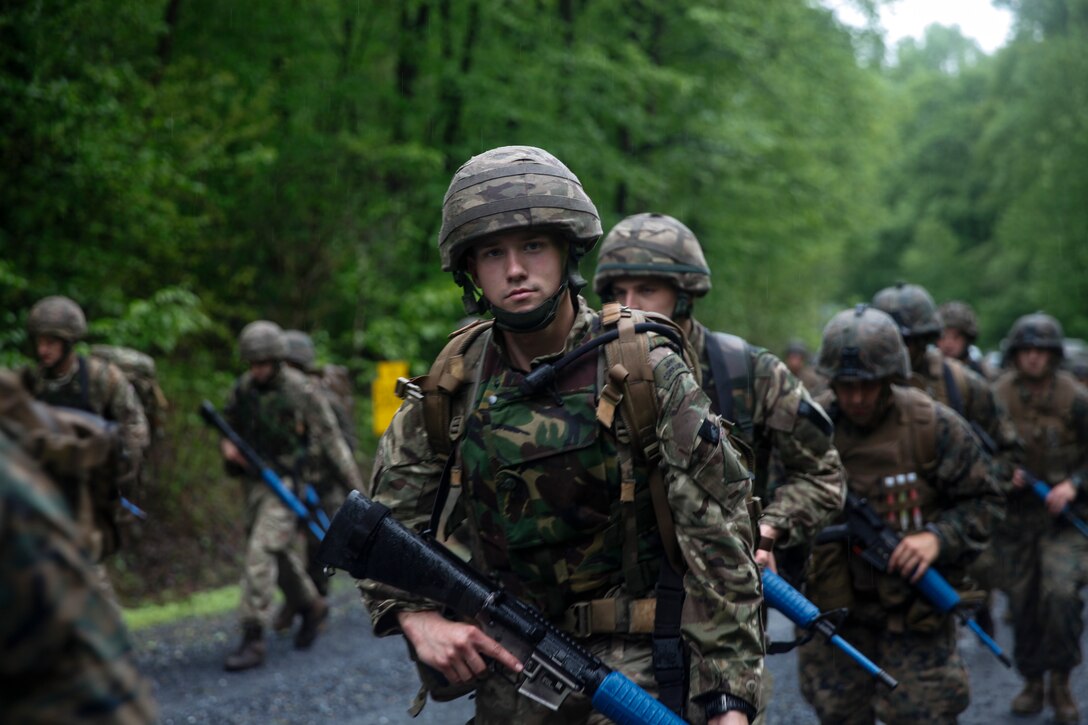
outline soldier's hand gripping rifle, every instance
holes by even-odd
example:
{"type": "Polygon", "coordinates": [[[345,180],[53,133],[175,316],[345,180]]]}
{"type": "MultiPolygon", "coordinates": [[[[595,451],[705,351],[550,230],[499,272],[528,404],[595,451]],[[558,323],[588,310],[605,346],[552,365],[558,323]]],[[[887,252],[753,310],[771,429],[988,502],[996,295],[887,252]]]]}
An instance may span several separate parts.
{"type": "MultiPolygon", "coordinates": [[[[818,632],[826,637],[830,643],[837,647],[853,659],[867,672],[890,689],[896,688],[898,683],[893,677],[869,659],[852,645],[836,633],[839,621],[831,621],[845,614],[845,610],[823,613],[801,593],[780,576],[768,569],[763,569],[762,576],[764,598],[768,606],[782,613],[796,625],[809,632],[818,632]]],[[[791,643],[790,648],[798,643],[791,643]]],[[[799,642],[804,643],[808,638],[799,642]]]]}
{"type": "MultiPolygon", "coordinates": [[[[200,407],[200,414],[207,423],[216,429],[232,443],[278,498],[308,526],[310,530],[319,541],[324,538],[328,524],[323,511],[319,514],[320,508],[307,506],[287,488],[272,468],[266,464],[256,451],[226,422],[209,401],[205,400],[200,407]]],[[[316,504],[316,494],[313,499],[316,504]]]]}
{"type": "Polygon", "coordinates": [[[457,615],[472,621],[524,663],[519,693],[555,711],[572,691],[590,696],[594,708],[620,725],[681,725],[684,721],[626,677],[612,669],[546,620],[538,610],[513,596],[470,567],[433,539],[413,533],[392,517],[388,508],[353,491],[334,517],[317,556],[323,564],[349,572],[353,577],[369,579],[442,604],[457,615]]]}
{"type": "MultiPolygon", "coordinates": [[[[854,552],[880,571],[886,572],[891,555],[901,540],[865,501],[849,491],[844,510],[847,517],[847,524],[826,527],[817,537],[816,543],[847,541],[854,552]]],[[[959,594],[935,568],[929,567],[921,578],[912,584],[938,612],[945,613],[954,613],[1007,668],[1012,666],[1011,661],[998,644],[987,634],[970,614],[958,608],[961,601],[959,594]]]]}
{"type": "MultiPolygon", "coordinates": [[[[1060,511],[1060,517],[1072,525],[1083,535],[1088,539],[1088,524],[1073,513],[1068,504],[1060,511]]],[[[1052,488],[1044,481],[1036,477],[1025,469],[1024,472],[1031,482],[1031,488],[1035,495],[1045,502],[1052,488]]]]}

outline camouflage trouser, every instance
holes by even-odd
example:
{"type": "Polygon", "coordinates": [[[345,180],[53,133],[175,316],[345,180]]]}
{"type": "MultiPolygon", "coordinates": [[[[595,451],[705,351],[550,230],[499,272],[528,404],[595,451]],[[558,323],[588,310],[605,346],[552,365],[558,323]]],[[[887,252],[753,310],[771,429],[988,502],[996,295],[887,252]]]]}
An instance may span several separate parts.
{"type": "MultiPolygon", "coordinates": [[[[318,560],[317,555],[321,543],[308,528],[305,534],[307,559],[306,564],[306,571],[320,596],[328,595],[329,578],[324,572],[324,565],[318,560]]],[[[320,496],[322,510],[326,513],[330,520],[343,503],[347,495],[342,486],[336,486],[320,496]]]]}
{"type": "Polygon", "coordinates": [[[838,633],[899,681],[899,686],[891,691],[881,685],[839,649],[818,638],[799,648],[799,666],[802,694],[815,709],[822,723],[841,725],[858,725],[874,723],[877,717],[888,725],[924,723],[955,723],[957,716],[969,705],[969,687],[967,671],[957,650],[954,622],[949,618],[940,631],[933,634],[906,633],[894,634],[885,629],[846,622],[838,633]]]}
{"type": "Polygon", "coordinates": [[[316,589],[306,573],[300,552],[302,541],[297,518],[271,491],[262,486],[251,488],[247,503],[248,537],[242,582],[242,599],[240,612],[242,623],[258,623],[264,627],[269,627],[274,614],[275,590],[277,582],[284,593],[287,605],[297,610],[309,607],[318,595],[316,589]]]}
{"type": "MultiPolygon", "coordinates": [[[[518,693],[512,681],[500,675],[494,674],[479,684],[476,693],[476,715],[469,723],[476,725],[603,725],[613,722],[593,709],[589,699],[578,695],[570,695],[558,712],[553,712],[518,693]]],[[[584,646],[612,667],[620,671],[649,693],[656,696],[657,689],[653,673],[650,638],[633,638],[600,636],[581,641],[584,646]]],[[[702,707],[688,707],[687,722],[699,725],[705,723],[702,707]]]]}
{"type": "Polygon", "coordinates": [[[1014,658],[1020,674],[1030,678],[1042,676],[1047,671],[1069,671],[1079,664],[1082,658],[1079,643],[1084,627],[1080,589],[1088,585],[1088,540],[1071,526],[1060,522],[1044,522],[1035,526],[1003,527],[999,534],[998,555],[1003,567],[1002,577],[1006,584],[1014,627],[1014,658]]]}

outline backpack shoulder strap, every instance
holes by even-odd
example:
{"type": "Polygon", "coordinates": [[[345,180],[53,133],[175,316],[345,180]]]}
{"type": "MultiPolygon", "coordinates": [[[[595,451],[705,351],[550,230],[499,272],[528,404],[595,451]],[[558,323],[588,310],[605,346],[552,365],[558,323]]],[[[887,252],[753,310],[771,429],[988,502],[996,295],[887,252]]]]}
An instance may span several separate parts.
{"type": "Polygon", "coordinates": [[[747,439],[751,438],[754,423],[751,414],[751,404],[746,405],[743,409],[737,409],[734,396],[736,391],[743,391],[746,399],[750,401],[754,398],[750,349],[748,343],[742,338],[726,333],[708,331],[706,335],[706,345],[712,373],[714,378],[719,413],[727,420],[736,425],[747,439]]]}
{"type": "Polygon", "coordinates": [[[459,435],[460,430],[454,430],[453,421],[452,400],[467,378],[467,371],[473,370],[483,347],[478,345],[474,350],[474,343],[491,330],[492,320],[481,320],[451,333],[449,341],[433,363],[428,374],[418,381],[423,397],[423,413],[425,430],[432,448],[443,456],[450,456],[454,441],[459,435]]]}
{"type": "Polygon", "coordinates": [[[942,360],[942,368],[944,383],[949,405],[953,410],[961,415],[964,415],[965,409],[963,391],[967,389],[966,382],[966,378],[962,370],[950,364],[948,360],[942,360]]]}

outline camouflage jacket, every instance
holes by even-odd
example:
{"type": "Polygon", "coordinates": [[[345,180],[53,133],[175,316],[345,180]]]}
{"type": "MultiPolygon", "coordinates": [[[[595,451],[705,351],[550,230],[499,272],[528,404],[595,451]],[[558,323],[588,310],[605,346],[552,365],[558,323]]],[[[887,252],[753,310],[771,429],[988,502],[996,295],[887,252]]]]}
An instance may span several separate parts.
{"type": "MultiPolygon", "coordinates": [[[[761,523],[767,523],[782,531],[776,546],[787,547],[807,542],[842,508],[845,497],[845,476],[839,456],[832,444],[830,420],[801,383],[775,355],[762,348],[748,345],[751,376],[750,389],[733,389],[734,409],[743,413],[752,420],[751,434],[743,439],[755,452],[756,464],[755,494],[765,502],[761,523]],[[772,448],[777,452],[784,469],[784,478],[773,492],[773,499],[768,504],[768,461],[772,448]]],[[[707,328],[693,320],[689,340],[699,359],[702,370],[703,389],[716,413],[718,392],[707,350],[707,328]]],[[[734,436],[741,431],[734,428],[734,436]]]]}
{"type": "MultiPolygon", "coordinates": [[[[664,345],[655,347],[650,354],[660,411],[657,428],[664,478],[681,550],[689,569],[684,579],[687,595],[682,630],[692,650],[691,696],[719,692],[730,693],[758,706],[762,668],[763,636],[760,615],[761,594],[760,577],[752,556],[753,541],[745,500],[751,491],[746,472],[724,434],[712,442],[700,430],[720,430],[720,420],[709,411],[709,403],[689,370],[676,353],[664,345]]],[[[395,516],[410,529],[428,520],[445,460],[434,452],[426,436],[422,403],[408,397],[379,442],[371,485],[373,497],[391,508],[395,516]]],[[[547,453],[554,443],[548,437],[555,428],[534,426],[537,412],[554,404],[551,394],[502,401],[497,390],[481,402],[471,391],[492,386],[492,380],[462,386],[453,406],[472,415],[488,415],[485,409],[468,410],[471,401],[484,406],[505,402],[510,414],[519,406],[525,411],[518,427],[525,436],[521,460],[532,460],[531,447],[547,453]]],[[[360,584],[378,636],[399,632],[395,613],[436,608],[432,602],[407,600],[402,594],[365,580],[360,584]]],[[[610,523],[595,516],[571,517],[571,505],[553,501],[549,512],[545,487],[530,501],[509,501],[503,510],[516,519],[522,507],[531,506],[572,528],[590,529],[610,523]]],[[[582,300],[563,351],[532,362],[552,361],[577,346],[597,324],[598,317],[582,300]]],[[[499,377],[512,372],[499,334],[483,336],[476,343],[492,346],[488,353],[499,357],[499,377]]],[[[614,428],[604,428],[594,420],[590,432],[613,447],[622,446],[614,428]]],[[[471,497],[479,489],[475,481],[464,482],[462,497],[471,497]]],[[[468,517],[475,518],[479,509],[472,500],[463,507],[468,517]]],[[[541,483],[530,465],[520,477],[541,483]]],[[[487,529],[487,521],[469,521],[475,530],[487,529]]],[[[486,571],[486,563],[474,559],[473,565],[486,571]]],[[[563,454],[577,457],[577,450],[563,454]]],[[[644,481],[644,471],[635,477],[644,481]]]]}
{"type": "Polygon", "coordinates": [[[1011,480],[1013,468],[1023,458],[1023,445],[1005,408],[998,400],[988,382],[962,362],[946,356],[937,348],[931,347],[926,352],[924,366],[911,372],[910,385],[924,391],[932,398],[956,411],[993,442],[994,450],[988,452],[994,458],[996,478],[1005,482],[1011,480]],[[958,394],[958,400],[954,400],[948,385],[945,370],[946,364],[958,394]]]}
{"type": "MultiPolygon", "coordinates": [[[[1073,507],[1079,516],[1088,516],[1088,389],[1078,383],[1070,373],[1061,370],[1054,372],[1042,393],[1032,391],[1016,370],[1004,374],[995,385],[996,394],[1014,415],[1014,422],[1025,443],[1024,464],[1032,475],[1040,477],[1051,486],[1069,478],[1079,491],[1073,507]]],[[[1037,509],[1043,506],[1032,494],[1026,492],[1010,498],[1010,510],[1016,506],[1037,509]]]]}
{"type": "Polygon", "coordinates": [[[156,707],[147,682],[138,675],[130,659],[130,638],[113,606],[101,594],[90,564],[79,547],[79,534],[59,492],[38,466],[0,432],[0,606],[4,613],[0,621],[0,718],[5,722],[80,723],[84,722],[145,723],[156,722],[156,707]]]}
{"type": "Polygon", "coordinates": [[[358,469],[329,404],[315,381],[301,372],[281,363],[273,378],[264,386],[256,385],[249,372],[244,373],[232,388],[224,413],[227,421],[245,441],[253,447],[279,475],[298,480],[314,475],[316,464],[314,455],[321,455],[335,470],[339,478],[353,489],[362,490],[362,482],[358,469]]]}
{"type": "Polygon", "coordinates": [[[85,410],[119,425],[128,455],[137,470],[150,441],[149,424],[135,391],[122,371],[116,365],[96,356],[77,356],[76,364],[69,373],[57,378],[46,377],[39,368],[27,366],[21,373],[22,382],[34,397],[48,404],[85,410]]]}

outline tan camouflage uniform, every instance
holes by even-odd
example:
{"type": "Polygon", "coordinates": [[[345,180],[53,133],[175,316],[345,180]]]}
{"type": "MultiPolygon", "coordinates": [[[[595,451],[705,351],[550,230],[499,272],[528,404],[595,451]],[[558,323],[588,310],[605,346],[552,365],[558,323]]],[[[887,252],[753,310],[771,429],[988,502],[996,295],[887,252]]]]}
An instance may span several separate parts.
{"type": "Polygon", "coordinates": [[[131,643],[117,610],[100,594],[95,575],[81,545],[81,535],[60,492],[45,473],[5,435],[0,432],[0,609],[0,720],[12,723],[153,723],[158,718],[148,683],[137,674],[130,657],[131,643]]]}
{"type": "MultiPolygon", "coordinates": [[[[248,372],[243,374],[232,390],[225,412],[225,419],[292,488],[309,446],[314,445],[337,467],[339,474],[354,487],[362,486],[359,474],[330,407],[314,383],[304,374],[282,364],[267,386],[257,386],[248,372]]],[[[245,476],[247,547],[242,585],[241,619],[244,626],[253,624],[270,625],[273,614],[275,588],[278,580],[289,605],[299,610],[309,607],[318,595],[313,583],[306,574],[301,551],[302,541],[297,517],[254,475],[245,476]]]]}
{"type": "MultiPolygon", "coordinates": [[[[709,403],[681,359],[667,347],[657,347],[652,354],[660,411],[658,431],[671,506],[682,551],[689,567],[683,632],[692,651],[691,696],[728,691],[757,706],[763,665],[759,575],[751,555],[753,541],[744,501],[751,487],[734,451],[723,441],[711,445],[697,433],[710,414],[709,403]]],[[[444,462],[427,443],[421,404],[410,399],[403,404],[379,444],[372,483],[373,497],[391,508],[396,517],[410,528],[426,522],[444,462]]],[[[617,561],[608,559],[608,551],[594,551],[593,570],[587,574],[576,561],[533,571],[539,562],[511,558],[517,574],[500,577],[562,622],[561,607],[575,600],[598,598],[624,581],[617,561]],[[599,584],[579,594],[570,588],[577,576],[599,584]],[[561,601],[551,601],[558,591],[561,601]]],[[[520,696],[500,677],[491,677],[477,692],[477,723],[508,722],[513,715],[519,723],[601,722],[600,716],[590,716],[586,699],[572,696],[558,716],[520,696]]],[[[593,635],[582,643],[641,685],[654,689],[648,637],[593,635]]],[[[406,600],[368,581],[361,584],[377,635],[397,633],[396,612],[434,609],[431,603],[406,600]]],[[[529,500],[517,504],[518,492],[505,506],[528,506],[552,517],[560,528],[570,514],[529,489],[529,500]]],[[[579,297],[579,310],[563,353],[573,349],[587,335],[597,317],[579,297]]],[[[470,406],[463,396],[454,405],[472,415],[488,415],[489,406],[503,399],[502,385],[470,406]]],[[[516,400],[509,415],[525,415],[525,435],[532,436],[540,398],[516,400]]],[[[608,522],[586,508],[583,522],[566,521],[575,536],[586,537],[608,522]]],[[[613,448],[617,445],[613,430],[603,430],[594,419],[579,433],[613,448]]],[[[472,528],[488,533],[488,507],[466,506],[472,528]]],[[[503,361],[495,370],[501,377],[512,374],[498,340],[488,353],[503,361]]],[[[565,459],[580,455],[579,447],[568,450],[557,441],[550,453],[565,459]]],[[[507,508],[514,537],[521,525],[533,526],[531,517],[518,524],[515,509],[507,508]]],[[[466,470],[463,499],[478,486],[466,470]]],[[[608,512],[608,500],[603,491],[592,494],[601,506],[608,512]]],[[[474,564],[483,571],[493,571],[493,562],[475,560],[474,564]]],[[[657,536],[650,512],[647,541],[657,536]]],[[[619,471],[597,471],[614,483],[619,471]]],[[[698,720],[702,708],[694,707],[688,712],[698,720]]],[[[646,591],[625,593],[632,597],[646,596],[646,591]]],[[[535,474],[529,465],[525,481],[535,474]]],[[[492,382],[479,383],[491,391],[492,382]]]]}

